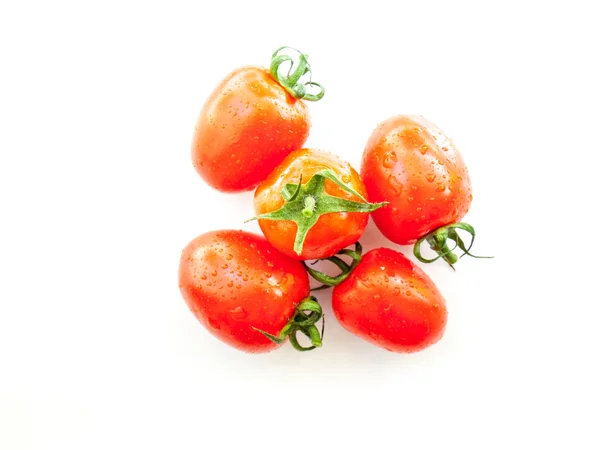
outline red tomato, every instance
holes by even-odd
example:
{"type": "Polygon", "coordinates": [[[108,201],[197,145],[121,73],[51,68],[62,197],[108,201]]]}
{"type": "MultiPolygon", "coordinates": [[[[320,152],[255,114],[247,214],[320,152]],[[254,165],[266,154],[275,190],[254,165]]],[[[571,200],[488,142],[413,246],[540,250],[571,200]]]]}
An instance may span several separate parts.
{"type": "Polygon", "coordinates": [[[317,101],[324,95],[324,87],[312,81],[301,83],[301,79],[311,71],[306,55],[287,47],[281,47],[273,55],[270,69],[255,67],[240,68],[229,75],[218,85],[206,102],[197,121],[192,146],[192,160],[197,171],[208,184],[221,191],[230,192],[252,190],[292,151],[301,148],[307,138],[311,124],[308,110],[303,100],[317,101]],[[299,53],[297,64],[291,66],[296,68],[285,75],[278,69],[283,62],[293,62],[293,58],[284,53],[290,50],[299,53]],[[319,87],[319,94],[309,94],[306,87],[319,87]]]}
{"type": "Polygon", "coordinates": [[[324,258],[334,255],[341,249],[356,242],[363,233],[368,222],[368,212],[382,205],[372,205],[363,201],[366,194],[364,185],[359,175],[350,165],[333,154],[313,149],[301,149],[292,153],[260,184],[255,193],[254,203],[260,227],[268,241],[281,252],[293,258],[304,260],[324,258]],[[286,202],[281,193],[286,186],[297,186],[301,178],[303,187],[294,202],[286,202]],[[330,177],[320,179],[321,189],[305,192],[315,181],[314,176],[327,170],[337,181],[330,177]],[[305,234],[303,242],[299,245],[298,223],[305,234]],[[276,211],[284,211],[271,216],[272,219],[263,218],[276,211]],[[280,209],[285,206],[289,211],[280,209]]]}
{"type": "Polygon", "coordinates": [[[388,201],[389,205],[374,212],[373,217],[375,224],[388,239],[399,244],[410,244],[440,227],[460,221],[468,211],[472,201],[471,186],[468,171],[456,147],[436,126],[421,117],[409,116],[395,116],[379,125],[368,140],[363,156],[361,172],[369,197],[373,201],[388,201]]]}
{"type": "Polygon", "coordinates": [[[235,348],[251,353],[268,352],[279,346],[256,330],[261,330],[277,336],[294,316],[297,305],[310,294],[308,274],[301,263],[279,253],[262,237],[248,232],[228,230],[210,232],[199,236],[190,242],[182,253],[179,270],[179,286],[186,303],[202,324],[216,337],[235,348]]]}
{"type": "Polygon", "coordinates": [[[393,352],[407,353],[421,350],[437,342],[443,335],[447,320],[446,302],[434,284],[428,276],[400,253],[390,249],[380,248],[367,252],[360,263],[347,279],[333,288],[332,305],[334,314],[343,327],[354,334],[374,344],[393,352]]]}
{"type": "Polygon", "coordinates": [[[289,95],[284,88],[275,81],[266,69],[253,67],[237,69],[225,79],[213,92],[205,104],[197,122],[192,147],[193,166],[207,183],[216,189],[227,192],[251,190],[262,180],[292,151],[301,148],[308,136],[310,125],[309,113],[305,104],[289,95]]]}

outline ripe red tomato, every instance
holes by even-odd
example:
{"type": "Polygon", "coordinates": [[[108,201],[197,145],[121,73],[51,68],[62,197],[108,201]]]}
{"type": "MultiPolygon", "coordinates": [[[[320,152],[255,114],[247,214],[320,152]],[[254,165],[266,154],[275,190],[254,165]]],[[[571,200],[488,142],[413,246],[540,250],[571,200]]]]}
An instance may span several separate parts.
{"type": "MultiPolygon", "coordinates": [[[[444,226],[459,222],[469,210],[472,198],[469,174],[461,156],[451,140],[437,127],[420,116],[395,116],[379,125],[368,140],[363,156],[361,172],[370,200],[379,202],[386,201],[390,204],[374,212],[373,217],[375,224],[388,239],[399,244],[410,244],[444,226]]],[[[450,263],[457,261],[449,256],[447,247],[437,249],[434,237],[430,237],[429,242],[433,249],[450,258],[450,263]]],[[[465,230],[471,233],[472,227],[466,224],[465,230]]],[[[450,240],[456,232],[450,231],[450,240]]]]}
{"type": "Polygon", "coordinates": [[[268,241],[281,252],[293,258],[304,260],[330,257],[342,249],[358,240],[364,231],[368,221],[368,212],[383,205],[373,205],[364,201],[366,194],[363,182],[358,174],[350,165],[333,154],[317,150],[304,148],[291,153],[258,187],[255,193],[254,203],[260,227],[268,241]],[[284,199],[285,189],[290,197],[297,190],[300,180],[303,184],[294,200],[284,199]]]}
{"type": "Polygon", "coordinates": [[[332,305],[334,314],[343,327],[354,334],[374,344],[394,352],[407,353],[421,350],[437,342],[443,335],[447,320],[447,313],[445,300],[429,277],[400,253],[386,248],[379,248],[367,252],[360,263],[347,279],[333,288],[332,305]]]}
{"type": "MultiPolygon", "coordinates": [[[[261,331],[282,339],[299,327],[288,327],[289,323],[295,320],[299,323],[308,317],[296,308],[310,295],[308,274],[301,263],[285,256],[274,249],[263,237],[243,231],[226,230],[206,233],[192,240],[182,252],[179,270],[179,286],[186,303],[199,320],[211,333],[224,342],[238,349],[251,353],[268,352],[277,347],[280,342],[266,337],[261,331]]],[[[310,328],[311,333],[317,328],[310,328]]]]}
{"type": "MultiPolygon", "coordinates": [[[[258,67],[246,67],[235,70],[224,79],[212,93],[204,105],[196,124],[192,147],[192,158],[195,169],[207,183],[216,189],[226,192],[251,190],[271,172],[289,153],[302,147],[307,138],[311,124],[308,109],[301,99],[318,100],[321,96],[308,95],[305,91],[305,85],[319,85],[315,83],[298,84],[293,74],[287,77],[278,73],[280,63],[292,59],[279,54],[274,55],[271,70],[258,67]]],[[[301,55],[296,72],[302,75],[310,70],[305,55],[301,55]]]]}

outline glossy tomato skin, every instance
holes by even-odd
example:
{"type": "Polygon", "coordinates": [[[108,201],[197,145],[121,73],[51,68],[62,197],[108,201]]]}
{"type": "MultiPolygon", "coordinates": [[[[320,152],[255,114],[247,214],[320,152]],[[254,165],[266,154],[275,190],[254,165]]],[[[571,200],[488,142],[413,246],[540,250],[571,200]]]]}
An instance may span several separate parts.
{"type": "Polygon", "coordinates": [[[302,264],[279,253],[262,236],[242,231],[225,230],[206,233],[192,240],[182,252],[179,270],[179,288],[188,306],[198,319],[211,333],[224,342],[240,350],[251,353],[270,352],[278,346],[252,327],[277,335],[293,315],[296,307],[310,293],[308,275],[302,264]]]}
{"type": "Polygon", "coordinates": [[[410,244],[439,227],[460,221],[469,210],[472,198],[470,178],[465,163],[452,141],[446,137],[440,129],[422,117],[412,116],[395,116],[379,125],[368,141],[362,158],[361,173],[371,201],[375,202],[388,201],[388,205],[373,212],[373,220],[382,233],[393,242],[400,244],[410,244]]]}
{"type": "MultiPolygon", "coordinates": [[[[268,241],[278,250],[292,258],[304,260],[324,258],[332,256],[342,249],[356,242],[363,233],[368,222],[368,213],[330,213],[321,216],[313,228],[308,231],[301,255],[296,254],[293,249],[297,229],[297,225],[290,221],[276,221],[260,219],[259,225],[268,241]]],[[[334,172],[338,178],[366,198],[367,194],[359,174],[345,161],[333,154],[314,149],[303,148],[292,153],[257,187],[254,200],[255,211],[257,215],[277,210],[285,203],[280,192],[286,184],[297,184],[302,176],[303,185],[307,183],[316,172],[329,169],[334,172]]],[[[362,201],[358,197],[345,191],[329,180],[325,180],[325,192],[330,195],[358,202],[362,201]]]]}
{"type": "Polygon", "coordinates": [[[435,285],[427,275],[399,252],[385,248],[379,248],[367,252],[358,266],[345,281],[333,288],[332,305],[335,316],[344,328],[356,335],[376,345],[393,352],[408,353],[419,351],[437,342],[443,335],[447,320],[447,311],[445,301],[435,285]]]}
{"type": "Polygon", "coordinates": [[[195,169],[208,184],[221,191],[230,192],[250,190],[257,186],[291,151],[301,148],[308,136],[310,125],[309,111],[303,101],[294,99],[271,76],[266,69],[255,67],[246,67],[234,71],[220,83],[206,102],[198,118],[192,145],[192,158],[195,169]]]}

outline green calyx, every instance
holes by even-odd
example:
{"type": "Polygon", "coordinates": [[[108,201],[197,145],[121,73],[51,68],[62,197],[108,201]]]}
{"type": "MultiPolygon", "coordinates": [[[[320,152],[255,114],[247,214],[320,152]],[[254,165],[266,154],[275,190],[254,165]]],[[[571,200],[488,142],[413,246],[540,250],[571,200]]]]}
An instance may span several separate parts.
{"type": "Polygon", "coordinates": [[[473,227],[466,223],[456,223],[449,225],[440,227],[429,234],[419,239],[414,245],[413,252],[416,258],[423,263],[430,263],[442,258],[448,263],[453,270],[455,270],[453,265],[461,258],[466,255],[476,258],[494,258],[487,256],[475,256],[469,252],[475,240],[475,231],[473,227]],[[431,249],[439,255],[432,259],[422,257],[420,249],[422,242],[427,241],[431,249]],[[458,235],[457,228],[468,232],[471,236],[471,240],[467,248],[462,238],[458,235]],[[463,252],[459,257],[453,252],[457,247],[463,252]],[[450,249],[447,244],[449,240],[455,243],[454,247],[450,249]]]}
{"type": "Polygon", "coordinates": [[[295,349],[299,351],[308,351],[322,346],[322,341],[324,333],[324,318],[321,307],[316,298],[311,296],[303,300],[296,308],[296,312],[280,332],[278,336],[276,336],[253,327],[257,331],[261,333],[266,337],[277,344],[281,344],[289,337],[290,342],[295,349]],[[303,347],[298,341],[296,335],[299,331],[310,339],[312,345],[308,347],[303,347]],[[322,327],[320,333],[315,324],[323,317],[322,327]]]}
{"type": "Polygon", "coordinates": [[[312,81],[312,71],[308,62],[308,55],[290,47],[284,46],[278,49],[273,53],[270,68],[270,75],[291,95],[297,99],[302,99],[310,101],[319,101],[324,95],[325,91],[323,86],[318,83],[312,81]],[[288,61],[291,64],[286,74],[281,73],[280,66],[288,61]],[[286,53],[280,53],[285,50],[287,52],[292,51],[298,54],[296,64],[294,64],[294,58],[286,53]],[[308,93],[306,88],[318,88],[318,92],[315,94],[308,93]],[[299,81],[308,74],[309,80],[303,83],[299,81]]]}
{"type": "Polygon", "coordinates": [[[305,263],[304,264],[308,272],[316,280],[323,284],[315,288],[311,289],[313,291],[325,289],[339,284],[346,279],[361,261],[362,257],[362,247],[360,243],[356,241],[354,250],[346,249],[341,250],[334,256],[315,261],[313,264],[319,261],[329,261],[336,265],[340,269],[340,273],[335,276],[330,276],[322,272],[316,270],[305,263]],[[348,264],[336,255],[344,255],[349,256],[352,260],[351,264],[348,264]]]}
{"type": "Polygon", "coordinates": [[[301,177],[298,184],[288,184],[282,189],[281,194],[285,202],[281,208],[275,211],[257,216],[247,221],[259,219],[270,220],[285,220],[295,222],[298,226],[294,246],[294,250],[297,254],[301,255],[305,239],[308,232],[317,222],[322,215],[327,214],[345,212],[352,212],[369,213],[387,204],[387,202],[377,203],[368,203],[365,198],[349,186],[344,183],[330,170],[324,170],[317,173],[303,186],[301,177]],[[357,202],[328,195],[324,191],[326,179],[332,181],[346,191],[358,197],[363,202],[357,202]]]}

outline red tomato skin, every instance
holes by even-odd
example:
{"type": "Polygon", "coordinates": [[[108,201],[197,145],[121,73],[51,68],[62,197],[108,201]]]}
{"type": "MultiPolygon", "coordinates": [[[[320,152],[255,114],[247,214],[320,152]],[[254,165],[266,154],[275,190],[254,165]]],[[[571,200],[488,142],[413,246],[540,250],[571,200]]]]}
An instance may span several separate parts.
{"type": "Polygon", "coordinates": [[[302,264],[279,253],[262,237],[252,233],[234,230],[223,230],[205,233],[192,240],[182,252],[179,270],[179,287],[185,302],[201,323],[215,336],[224,342],[240,350],[250,353],[262,353],[271,351],[279,346],[251,327],[277,335],[293,315],[298,304],[310,294],[308,274],[302,264]]]}
{"type": "Polygon", "coordinates": [[[389,201],[388,205],[373,212],[372,217],[379,230],[391,241],[402,245],[411,244],[439,227],[460,221],[469,210],[472,199],[470,178],[462,157],[451,140],[436,126],[422,117],[412,116],[395,116],[380,124],[369,138],[363,156],[361,167],[361,174],[371,201],[376,202],[389,201]]]}
{"type": "MultiPolygon", "coordinates": [[[[349,213],[345,212],[322,215],[313,228],[308,231],[301,255],[296,254],[293,248],[298,225],[290,221],[276,221],[260,219],[259,225],[267,240],[281,252],[294,259],[307,260],[326,258],[334,255],[340,250],[356,242],[362,235],[368,223],[369,214],[365,213],[349,213]]],[[[328,169],[332,170],[338,178],[366,198],[367,194],[359,174],[345,161],[331,153],[315,149],[303,148],[292,153],[260,184],[255,193],[254,203],[256,215],[259,215],[277,210],[285,203],[280,192],[286,184],[297,184],[302,174],[303,185],[307,183],[315,173],[328,169]]],[[[359,202],[359,198],[345,191],[330,180],[325,180],[325,193],[337,197],[359,202]]]]}
{"type": "Polygon", "coordinates": [[[311,124],[308,109],[303,101],[294,99],[271,76],[266,69],[257,67],[243,67],[229,74],[214,90],[204,105],[196,124],[192,145],[192,159],[195,169],[206,182],[215,189],[225,192],[235,192],[251,190],[259,184],[289,153],[302,147],[307,138],[311,124]]]}
{"type": "Polygon", "coordinates": [[[361,262],[348,278],[333,289],[332,300],[332,308],[337,319],[343,327],[352,333],[376,345],[392,352],[409,353],[419,351],[437,342],[443,335],[447,321],[447,311],[444,299],[431,279],[418,267],[400,253],[386,248],[377,248],[366,253],[361,262]]]}

